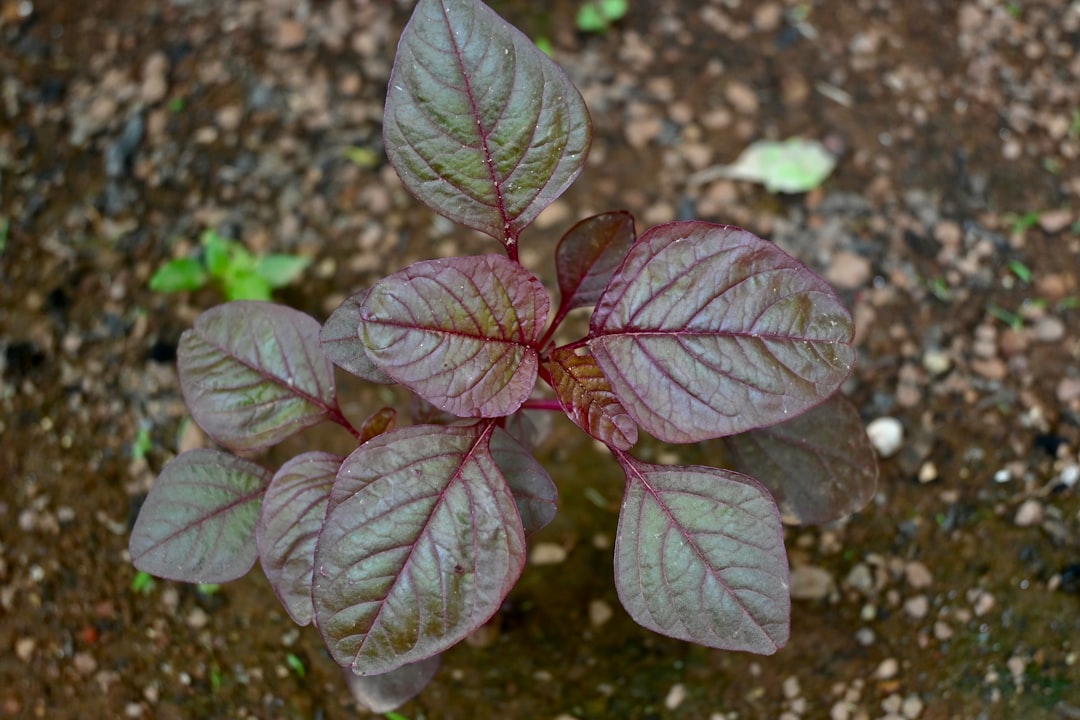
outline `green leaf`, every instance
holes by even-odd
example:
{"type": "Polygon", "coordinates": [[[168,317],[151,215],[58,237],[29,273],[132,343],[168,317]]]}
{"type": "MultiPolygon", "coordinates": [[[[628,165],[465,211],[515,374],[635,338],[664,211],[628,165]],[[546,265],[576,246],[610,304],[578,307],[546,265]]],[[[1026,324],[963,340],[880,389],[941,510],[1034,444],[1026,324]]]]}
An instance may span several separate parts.
{"type": "Polygon", "coordinates": [[[878,471],[877,460],[858,411],[839,393],[824,403],[787,422],[724,438],[724,444],[731,452],[734,469],[758,479],[773,495],[787,522],[806,524],[824,524],[852,514],[867,504],[876,491],[878,471]]]}
{"type": "Polygon", "coordinates": [[[282,254],[270,254],[256,258],[255,274],[262,278],[272,288],[278,288],[286,286],[298,278],[302,273],[312,262],[311,257],[282,254]]]}
{"type": "Polygon", "coordinates": [[[792,138],[782,142],[770,141],[758,141],[748,146],[733,164],[706,169],[692,177],[693,183],[697,184],[721,177],[744,180],[763,184],[768,192],[800,193],[809,191],[817,187],[832,173],[836,163],[836,157],[817,141],[792,138]]]}
{"type": "Polygon", "coordinates": [[[206,230],[201,237],[201,243],[204,249],[206,267],[214,277],[221,278],[225,276],[229,269],[235,265],[233,257],[236,252],[234,248],[238,247],[246,253],[246,249],[234,242],[212,230],[206,230]]]}
{"type": "Polygon", "coordinates": [[[600,11],[608,21],[613,22],[617,21],[623,18],[628,10],[628,0],[599,0],[600,11]]]}
{"type": "Polygon", "coordinates": [[[582,97],[563,71],[529,39],[477,0],[420,0],[402,35],[389,84],[384,117],[384,143],[390,161],[410,192],[438,213],[508,244],[568,187],[582,169],[591,138],[590,120],[582,97]]]}
{"type": "Polygon", "coordinates": [[[418,262],[375,283],[362,303],[360,333],[370,359],[383,372],[440,409],[461,417],[501,417],[513,413],[529,397],[537,378],[538,354],[535,345],[545,324],[550,301],[544,286],[523,267],[502,255],[493,254],[418,262]]]}
{"type": "Polygon", "coordinates": [[[286,462],[273,477],[266,492],[256,532],[256,541],[263,570],[272,587],[293,621],[302,626],[309,624],[313,617],[311,590],[315,545],[325,514],[332,486],[343,458],[318,451],[304,453],[286,462]]]}
{"type": "Polygon", "coordinates": [[[270,301],[272,296],[272,290],[270,284],[263,278],[253,272],[247,271],[235,273],[229,273],[221,280],[227,300],[233,301],[237,300],[270,301]]]}
{"type": "Polygon", "coordinates": [[[193,258],[178,258],[165,263],[154,273],[149,282],[150,289],[157,292],[173,293],[200,289],[205,286],[209,278],[205,269],[199,261],[193,258]]]}
{"type": "Polygon", "coordinates": [[[359,167],[366,169],[374,168],[378,163],[378,155],[368,148],[357,146],[350,146],[345,152],[346,158],[359,167]]]}
{"type": "Polygon", "coordinates": [[[178,347],[178,363],[181,389],[193,418],[215,441],[234,449],[253,450],[270,446],[302,429],[321,422],[337,407],[333,365],[322,352],[318,342],[319,326],[314,319],[294,309],[268,303],[240,301],[221,305],[206,311],[198,317],[193,328],[182,334],[178,347]]]}
{"type": "Polygon", "coordinates": [[[361,675],[378,675],[421,660],[451,647],[488,621],[500,606],[524,567],[526,547],[521,520],[513,497],[487,445],[494,424],[490,421],[469,427],[414,426],[383,433],[351,453],[339,470],[315,553],[315,572],[312,594],[318,628],[334,660],[361,675]]]}
{"type": "Polygon", "coordinates": [[[130,538],[129,548],[135,568],[160,577],[192,583],[219,583],[237,579],[248,572],[256,561],[255,530],[264,491],[270,480],[270,472],[254,463],[217,450],[199,449],[184,452],[166,465],[154,483],[141,509],[130,538]]]}
{"type": "Polygon", "coordinates": [[[646,464],[618,452],[627,480],[615,550],[616,586],[621,603],[636,622],[655,632],[714,648],[771,654],[788,642],[790,602],[788,583],[789,575],[779,514],[770,494],[753,479],[733,472],[704,466],[661,466],[646,464]]]}
{"type": "Polygon", "coordinates": [[[609,23],[595,3],[591,2],[586,2],[579,10],[576,20],[576,25],[579,31],[586,32],[602,33],[608,29],[609,23]]]}
{"type": "Polygon", "coordinates": [[[770,425],[792,418],[830,397],[849,374],[856,356],[851,344],[854,328],[850,315],[828,284],[776,246],[739,228],[692,221],[657,226],[643,234],[603,293],[593,314],[588,346],[623,407],[642,429],[665,442],[685,443],[719,437],[770,425]]]}

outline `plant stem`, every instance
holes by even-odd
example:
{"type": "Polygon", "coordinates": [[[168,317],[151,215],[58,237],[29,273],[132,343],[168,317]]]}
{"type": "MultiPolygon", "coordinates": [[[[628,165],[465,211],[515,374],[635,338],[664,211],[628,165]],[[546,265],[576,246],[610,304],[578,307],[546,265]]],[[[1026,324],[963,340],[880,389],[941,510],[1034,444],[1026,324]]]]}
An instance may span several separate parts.
{"type": "Polygon", "coordinates": [[[540,410],[561,412],[562,408],[557,399],[528,399],[521,405],[521,409],[526,410],[540,410]]]}
{"type": "Polygon", "coordinates": [[[328,408],[329,419],[343,427],[353,435],[358,441],[361,437],[360,431],[353,426],[343,414],[340,409],[336,405],[328,408]]]}

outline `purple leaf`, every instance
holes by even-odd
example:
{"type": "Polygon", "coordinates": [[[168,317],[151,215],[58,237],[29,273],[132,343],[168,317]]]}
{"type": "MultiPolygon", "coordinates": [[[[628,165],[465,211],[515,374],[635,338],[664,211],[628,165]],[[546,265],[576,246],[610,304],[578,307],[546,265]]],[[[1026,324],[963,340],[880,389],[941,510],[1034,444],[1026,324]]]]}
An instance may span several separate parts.
{"type": "Polygon", "coordinates": [[[320,342],[324,352],[334,364],[350,373],[370,382],[380,384],[391,384],[395,382],[372,363],[359,336],[360,308],[369,291],[365,290],[348,297],[330,316],[320,331],[320,342]]]}
{"type": "Polygon", "coordinates": [[[538,364],[536,345],[546,319],[550,301],[542,283],[520,265],[499,254],[418,262],[383,279],[372,288],[361,309],[361,335],[370,357],[381,370],[442,410],[461,417],[501,417],[513,413],[527,399],[535,384],[538,364]]]}
{"type": "Polygon", "coordinates": [[[491,438],[490,446],[491,454],[513,495],[526,536],[531,535],[549,524],[556,514],[557,509],[558,491],[547,471],[521,443],[503,429],[496,428],[491,438]]]}
{"type": "Polygon", "coordinates": [[[593,315],[589,347],[627,411],[645,431],[666,442],[685,443],[737,433],[792,418],[827,398],[850,373],[854,360],[852,319],[831,288],[820,278],[772,244],[738,228],[694,221],[673,223],[650,229],[640,238],[605,291],[593,315]]]}
{"type": "Polygon", "coordinates": [[[527,225],[568,187],[583,167],[591,136],[590,120],[583,99],[562,70],[529,39],[477,0],[420,0],[402,35],[389,85],[384,114],[384,144],[390,161],[411,193],[438,213],[511,245],[527,225]]]}
{"type": "Polygon", "coordinates": [[[257,554],[254,536],[264,491],[270,480],[270,472],[261,466],[217,450],[197,449],[182,453],[165,466],[154,483],[140,511],[129,541],[129,550],[135,568],[159,577],[191,583],[219,583],[234,580],[246,574],[254,564],[257,554]]]}
{"type": "Polygon", "coordinates": [[[256,537],[261,565],[274,591],[293,620],[301,626],[309,624],[314,615],[311,597],[312,573],[316,540],[324,518],[332,486],[343,458],[324,452],[308,452],[294,458],[284,464],[274,476],[266,493],[256,532],[256,537]]]}
{"type": "Polygon", "coordinates": [[[637,426],[612,391],[608,381],[587,349],[583,347],[576,348],[564,347],[552,351],[548,365],[552,386],[566,414],[589,435],[612,447],[622,450],[628,450],[637,442],[637,426]]]}
{"type": "Polygon", "coordinates": [[[319,347],[319,325],[314,319],[294,309],[266,302],[236,301],[217,306],[202,313],[193,327],[181,336],[178,351],[178,362],[181,390],[194,419],[216,442],[235,450],[254,450],[272,445],[302,429],[317,424],[337,411],[333,367],[319,347]]]}
{"type": "Polygon", "coordinates": [[[567,232],[560,241],[556,251],[556,268],[561,297],[561,308],[566,310],[593,305],[598,301],[604,289],[634,243],[636,237],[633,217],[629,212],[617,211],[593,216],[580,221],[567,232]]]}
{"type": "Polygon", "coordinates": [[[400,706],[423,690],[433,678],[441,663],[441,656],[437,655],[426,659],[406,665],[387,673],[376,675],[359,676],[348,670],[345,671],[345,681],[353,697],[360,705],[374,713],[387,713],[400,706]]]}
{"type": "Polygon", "coordinates": [[[842,395],[835,395],[824,403],[787,422],[723,439],[732,456],[735,470],[754,476],[771,491],[786,521],[808,524],[826,523],[854,513],[867,504],[876,490],[878,470],[875,453],[865,432],[863,423],[856,409],[842,395]]]}
{"type": "Polygon", "coordinates": [[[522,570],[526,552],[522,525],[513,497],[489,449],[492,422],[466,427],[414,426],[382,434],[354,451],[340,468],[316,551],[313,593],[317,624],[334,660],[362,675],[384,673],[442,652],[471,633],[495,613],[522,570]]]}
{"type": "Polygon", "coordinates": [[[714,648],[771,654],[786,643],[789,633],[790,600],[788,585],[788,567],[779,515],[770,494],[753,479],[733,472],[702,466],[659,466],[642,463],[621,452],[617,454],[627,476],[627,488],[622,507],[615,549],[616,586],[621,603],[636,622],[655,632],[714,648]]]}

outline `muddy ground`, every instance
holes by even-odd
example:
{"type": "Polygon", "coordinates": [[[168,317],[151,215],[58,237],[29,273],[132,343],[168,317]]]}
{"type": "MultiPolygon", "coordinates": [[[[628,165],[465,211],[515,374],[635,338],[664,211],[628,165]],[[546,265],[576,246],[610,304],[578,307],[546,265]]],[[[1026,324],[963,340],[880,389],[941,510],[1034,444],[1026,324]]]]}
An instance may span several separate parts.
{"type": "MultiPolygon", "coordinates": [[[[629,17],[603,36],[575,32],[573,1],[495,3],[530,36],[548,38],[593,111],[597,139],[583,178],[523,237],[523,260],[551,282],[550,249],[571,222],[593,212],[626,207],[646,226],[687,216],[738,224],[771,238],[832,280],[859,323],[859,367],[845,389],[866,421],[893,416],[906,432],[897,453],[882,461],[880,490],[870,506],[844,523],[787,530],[795,597],[791,643],[771,658],[705,650],[639,630],[620,610],[611,579],[611,546],[621,488],[621,473],[597,448],[559,421],[543,452],[563,497],[560,517],[536,539],[565,549],[557,563],[530,567],[491,628],[447,654],[434,685],[399,711],[408,718],[1078,718],[1080,699],[1080,5],[1066,0],[632,1],[629,17]],[[810,194],[776,196],[745,182],[688,183],[690,174],[733,159],[751,140],[795,135],[821,139],[844,151],[833,177],[810,194]]],[[[382,155],[379,120],[393,49],[411,3],[362,0],[0,0],[0,718],[362,718],[312,628],[294,629],[258,572],[214,591],[159,580],[139,587],[126,552],[129,529],[156,471],[182,447],[206,441],[186,422],[174,372],[175,342],[197,313],[222,299],[213,288],[172,297],[149,291],[148,278],[161,262],[194,252],[200,231],[212,227],[257,249],[301,253],[315,259],[302,280],[279,298],[323,320],[347,293],[416,258],[492,250],[491,243],[435,218],[404,193],[382,155]]],[[[357,388],[345,411],[358,419],[370,408],[370,391],[357,388]]],[[[671,449],[672,457],[701,461],[715,451],[706,446],[671,449]]]]}

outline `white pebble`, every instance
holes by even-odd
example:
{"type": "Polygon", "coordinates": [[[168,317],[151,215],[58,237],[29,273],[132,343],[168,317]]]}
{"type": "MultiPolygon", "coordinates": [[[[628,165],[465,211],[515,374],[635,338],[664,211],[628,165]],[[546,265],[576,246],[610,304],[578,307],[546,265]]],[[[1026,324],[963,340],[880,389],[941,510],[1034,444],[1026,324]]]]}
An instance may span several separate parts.
{"type": "Polygon", "coordinates": [[[1021,504],[1016,513],[1014,521],[1017,526],[1026,527],[1037,525],[1042,522],[1044,513],[1042,504],[1038,501],[1034,499],[1028,499],[1021,504]]]}
{"type": "Polygon", "coordinates": [[[889,458],[899,451],[904,439],[904,432],[902,424],[895,418],[886,416],[875,419],[868,424],[866,431],[871,443],[881,458],[889,458]]]}
{"type": "Polygon", "coordinates": [[[567,557],[567,551],[563,546],[553,543],[542,542],[535,545],[530,554],[529,559],[531,564],[536,565],[553,565],[563,563],[567,557]]]}
{"type": "Polygon", "coordinates": [[[875,675],[878,679],[887,680],[896,676],[899,670],[899,662],[894,658],[887,658],[881,662],[876,670],[875,675]]]}
{"type": "Polygon", "coordinates": [[[675,710],[682,704],[686,697],[686,690],[684,685],[680,684],[676,684],[671,688],[666,697],[664,702],[665,706],[668,710],[675,710]]]}

